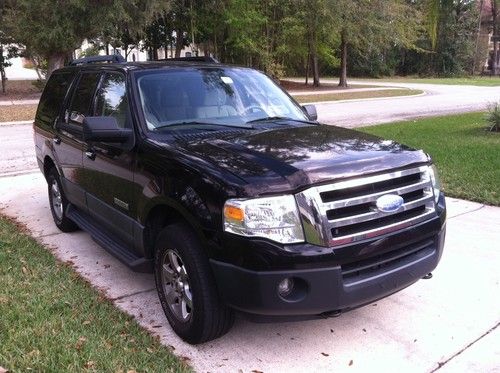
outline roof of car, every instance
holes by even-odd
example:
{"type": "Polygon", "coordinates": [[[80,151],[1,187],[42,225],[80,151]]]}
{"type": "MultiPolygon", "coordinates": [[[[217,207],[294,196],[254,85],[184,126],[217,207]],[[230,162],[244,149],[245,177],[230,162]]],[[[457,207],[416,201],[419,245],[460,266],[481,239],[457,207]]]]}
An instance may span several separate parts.
{"type": "Polygon", "coordinates": [[[120,70],[124,71],[143,70],[163,69],[180,68],[243,68],[238,66],[207,62],[185,61],[174,61],[164,60],[162,61],[132,62],[118,63],[95,63],[72,66],[66,66],[58,70],[61,72],[71,70],[87,70],[91,71],[100,70],[120,70]]]}

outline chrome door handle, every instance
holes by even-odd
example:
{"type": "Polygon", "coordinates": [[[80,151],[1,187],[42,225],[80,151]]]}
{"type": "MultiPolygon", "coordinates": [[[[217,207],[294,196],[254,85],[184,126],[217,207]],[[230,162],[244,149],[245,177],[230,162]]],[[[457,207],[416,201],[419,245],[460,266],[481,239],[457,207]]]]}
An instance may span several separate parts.
{"type": "Polygon", "coordinates": [[[88,150],[84,152],[86,153],[85,154],[89,159],[94,160],[95,160],[96,156],[96,153],[94,151],[88,150]]]}

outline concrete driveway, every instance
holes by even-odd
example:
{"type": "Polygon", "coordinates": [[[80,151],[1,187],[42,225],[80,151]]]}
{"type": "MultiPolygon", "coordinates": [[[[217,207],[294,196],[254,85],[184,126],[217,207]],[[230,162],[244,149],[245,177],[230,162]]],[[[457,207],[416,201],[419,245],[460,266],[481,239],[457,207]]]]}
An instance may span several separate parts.
{"type": "Polygon", "coordinates": [[[194,347],[184,343],[174,335],[167,323],[158,301],[152,276],[131,272],[92,241],[86,232],[60,233],[53,223],[49,211],[45,181],[35,166],[30,125],[19,126],[0,126],[0,136],[3,148],[0,154],[0,212],[16,219],[27,226],[33,236],[46,245],[61,261],[71,264],[78,273],[99,289],[121,309],[134,316],[137,321],[177,354],[188,358],[191,365],[199,372],[249,372],[254,371],[273,372],[374,371],[397,372],[455,372],[459,371],[500,372],[500,270],[500,208],[452,199],[448,200],[449,213],[447,239],[444,256],[432,280],[423,280],[395,295],[337,318],[303,322],[272,324],[255,324],[238,317],[233,329],[225,336],[215,341],[194,347]]]}
{"type": "MultiPolygon", "coordinates": [[[[485,110],[489,103],[500,100],[500,87],[488,87],[410,83],[357,81],[352,85],[353,89],[356,84],[374,84],[386,87],[399,87],[422,90],[425,95],[383,98],[316,103],[319,121],[324,123],[338,125],[345,127],[355,127],[431,116],[453,114],[475,111],[485,110]]],[[[335,83],[338,81],[323,79],[324,83],[335,83]]]]}

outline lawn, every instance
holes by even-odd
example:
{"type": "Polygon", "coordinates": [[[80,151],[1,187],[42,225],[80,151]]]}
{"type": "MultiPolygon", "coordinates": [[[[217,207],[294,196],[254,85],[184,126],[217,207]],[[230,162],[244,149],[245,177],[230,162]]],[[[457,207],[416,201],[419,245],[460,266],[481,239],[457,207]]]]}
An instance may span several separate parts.
{"type": "Polygon", "coordinates": [[[13,100],[32,99],[36,99],[40,97],[41,91],[40,87],[35,84],[34,85],[35,81],[31,80],[12,80],[8,79],[6,83],[6,94],[2,93],[0,84],[0,101],[5,100],[13,100]]]}
{"type": "Polygon", "coordinates": [[[192,370],[182,361],[176,357],[155,338],[142,329],[131,317],[120,311],[81,278],[69,267],[56,261],[50,252],[6,218],[0,217],[0,367],[13,372],[37,371],[68,372],[82,371],[125,372],[129,371],[152,372],[186,372],[192,370]]]}
{"type": "MultiPolygon", "coordinates": [[[[378,79],[364,79],[360,78],[359,80],[364,81],[369,81],[375,83],[378,81],[381,82],[409,83],[441,84],[448,85],[462,85],[485,86],[500,86],[500,77],[478,76],[472,77],[450,78],[429,78],[407,77],[385,77],[378,79]]],[[[354,82],[359,79],[353,79],[348,81],[354,82]]]]}
{"type": "Polygon", "coordinates": [[[439,170],[445,193],[449,196],[500,206],[500,133],[486,132],[485,113],[469,113],[464,114],[387,124],[362,128],[362,131],[398,141],[414,147],[423,149],[432,156],[439,170]]]}
{"type": "Polygon", "coordinates": [[[38,105],[0,105],[0,122],[21,121],[27,121],[34,120],[36,112],[37,106],[38,105]]]}
{"type": "Polygon", "coordinates": [[[363,91],[335,93],[315,94],[303,95],[297,95],[293,97],[300,103],[330,101],[349,100],[371,98],[393,97],[402,96],[406,96],[417,95],[424,92],[419,90],[405,89],[389,89],[385,90],[363,91]]]}

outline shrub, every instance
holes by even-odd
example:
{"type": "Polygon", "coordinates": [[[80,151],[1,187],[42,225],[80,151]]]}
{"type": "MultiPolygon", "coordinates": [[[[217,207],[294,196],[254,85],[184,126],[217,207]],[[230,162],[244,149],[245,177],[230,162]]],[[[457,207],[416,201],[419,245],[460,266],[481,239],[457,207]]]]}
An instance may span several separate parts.
{"type": "Polygon", "coordinates": [[[489,105],[488,112],[485,119],[488,123],[489,127],[489,131],[494,131],[496,132],[500,131],[500,102],[496,102],[489,105]]]}

